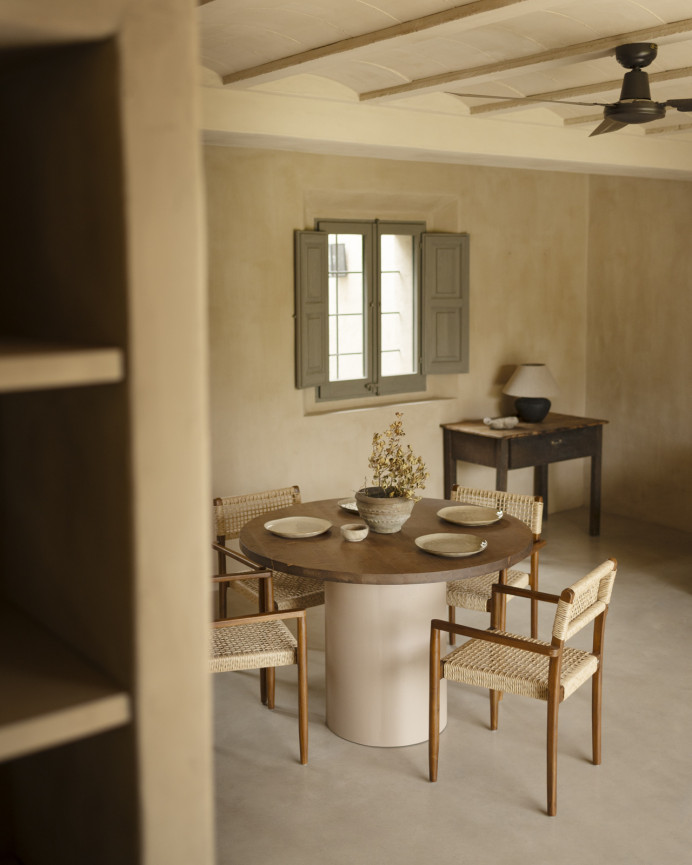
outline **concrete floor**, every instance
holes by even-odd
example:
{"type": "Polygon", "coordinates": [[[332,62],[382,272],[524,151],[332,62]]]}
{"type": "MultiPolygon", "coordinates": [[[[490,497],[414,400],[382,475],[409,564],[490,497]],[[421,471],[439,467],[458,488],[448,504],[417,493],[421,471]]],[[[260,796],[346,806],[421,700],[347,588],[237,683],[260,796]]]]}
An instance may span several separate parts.
{"type": "MultiPolygon", "coordinates": [[[[307,865],[419,865],[433,858],[479,865],[508,861],[516,865],[680,865],[692,861],[692,667],[692,535],[605,515],[600,538],[589,537],[585,509],[553,514],[543,528],[548,543],[541,554],[540,588],[557,593],[611,555],[620,563],[605,636],[603,765],[590,764],[590,686],[583,687],[560,707],[557,817],[545,815],[545,703],[509,695],[501,702],[499,731],[488,731],[488,695],[479,689],[449,684],[449,722],[441,737],[439,782],[427,781],[427,743],[394,749],[367,748],[339,739],[325,727],[323,608],[309,610],[309,765],[299,766],[295,667],[277,670],[277,707],[272,713],[259,704],[258,673],[230,673],[214,676],[217,855],[218,865],[307,865]]],[[[527,633],[529,612],[520,599],[508,605],[508,628],[527,633]]],[[[483,615],[459,610],[458,620],[481,626],[483,615]]],[[[553,608],[541,620],[541,637],[552,622],[553,608]]]]}

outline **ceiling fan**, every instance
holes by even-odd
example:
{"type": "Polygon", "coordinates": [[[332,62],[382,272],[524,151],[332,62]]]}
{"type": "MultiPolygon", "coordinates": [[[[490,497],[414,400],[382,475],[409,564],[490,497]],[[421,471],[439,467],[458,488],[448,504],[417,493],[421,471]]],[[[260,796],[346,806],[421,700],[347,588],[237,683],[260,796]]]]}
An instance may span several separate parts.
{"type": "MultiPolygon", "coordinates": [[[[644,123],[663,118],[668,107],[684,112],[692,112],[692,98],[668,100],[664,102],[656,102],[651,99],[648,74],[643,69],[657,57],[657,45],[653,43],[629,43],[617,47],[615,51],[616,58],[621,65],[629,70],[624,77],[619,100],[613,103],[572,101],[573,100],[553,100],[527,96],[523,97],[486,96],[481,98],[514,100],[518,98],[528,101],[588,106],[601,106],[604,110],[604,119],[590,134],[592,136],[615,131],[627,125],[644,123]]],[[[450,93],[455,96],[464,97],[479,96],[479,94],[450,93]]]]}

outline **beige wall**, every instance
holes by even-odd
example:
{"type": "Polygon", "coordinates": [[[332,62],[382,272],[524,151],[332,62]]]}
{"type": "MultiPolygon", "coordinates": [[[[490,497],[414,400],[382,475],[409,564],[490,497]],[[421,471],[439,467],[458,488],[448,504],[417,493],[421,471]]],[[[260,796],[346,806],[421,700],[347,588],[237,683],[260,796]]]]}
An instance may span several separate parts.
{"type": "Polygon", "coordinates": [[[692,523],[692,500],[689,493],[692,473],[692,246],[689,235],[692,224],[692,183],[600,177],[590,180],[588,314],[587,411],[610,419],[605,450],[604,498],[607,509],[618,514],[639,516],[689,531],[692,523]]]}
{"type": "MultiPolygon", "coordinates": [[[[298,482],[306,499],[347,495],[364,483],[372,433],[385,427],[393,416],[393,405],[320,413],[311,402],[311,394],[295,390],[293,376],[293,231],[312,227],[314,217],[424,218],[431,230],[469,232],[471,239],[471,373],[434,379],[429,399],[403,405],[405,427],[414,450],[423,456],[431,473],[426,495],[442,496],[442,423],[508,412],[512,407],[500,388],[517,362],[540,361],[548,363],[562,390],[553,401],[553,410],[611,418],[611,405],[598,396],[606,383],[587,344],[589,240],[595,250],[599,240],[589,235],[590,200],[608,185],[579,174],[411,162],[218,147],[205,148],[210,249],[211,386],[214,495],[228,495],[298,482]],[[587,357],[591,388],[587,402],[587,357]]],[[[550,472],[551,511],[578,506],[586,500],[586,461],[553,465],[550,472]]],[[[489,469],[462,464],[459,468],[459,481],[492,488],[495,474],[489,469]]],[[[529,469],[510,473],[510,489],[530,492],[533,475],[529,469]]],[[[606,428],[606,453],[617,452],[620,430],[615,423],[606,428]]],[[[610,477],[616,462],[606,460],[606,510],[615,494],[610,477]]],[[[624,188],[642,181],[612,180],[624,188]]],[[[646,237],[646,220],[638,221],[643,241],[646,237]]],[[[656,191],[670,184],[651,182],[656,191]]]]}

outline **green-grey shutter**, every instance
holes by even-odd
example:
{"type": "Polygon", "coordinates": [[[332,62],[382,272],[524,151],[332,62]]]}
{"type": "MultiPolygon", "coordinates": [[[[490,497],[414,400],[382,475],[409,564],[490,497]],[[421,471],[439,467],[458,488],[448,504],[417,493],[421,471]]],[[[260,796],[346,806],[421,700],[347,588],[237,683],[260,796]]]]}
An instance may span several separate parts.
{"type": "Polygon", "coordinates": [[[296,388],[315,387],[326,383],[328,379],[328,238],[327,232],[295,231],[295,294],[296,388]]]}
{"type": "Polygon", "coordinates": [[[423,233],[422,240],[423,353],[423,372],[427,374],[443,374],[468,372],[469,366],[469,236],[465,234],[443,234],[423,233]]]}

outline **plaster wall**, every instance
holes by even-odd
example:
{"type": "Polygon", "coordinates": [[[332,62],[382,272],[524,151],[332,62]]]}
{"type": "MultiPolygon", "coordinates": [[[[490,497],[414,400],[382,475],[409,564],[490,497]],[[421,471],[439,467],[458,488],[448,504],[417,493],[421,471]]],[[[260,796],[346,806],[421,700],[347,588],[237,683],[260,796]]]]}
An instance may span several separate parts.
{"type": "Polygon", "coordinates": [[[661,180],[591,177],[590,184],[588,308],[587,413],[609,418],[604,447],[604,500],[607,511],[690,530],[692,511],[689,488],[692,477],[692,405],[690,382],[692,375],[692,342],[689,331],[692,320],[692,248],[689,241],[689,227],[692,223],[692,184],[661,180]]]}
{"type": "MultiPolygon", "coordinates": [[[[471,240],[471,304],[470,373],[435,378],[427,398],[402,402],[407,439],[426,462],[431,475],[424,494],[442,497],[442,423],[505,413],[513,409],[500,390],[516,364],[532,360],[548,363],[562,390],[553,401],[554,410],[584,415],[586,403],[586,277],[588,217],[588,177],[574,174],[209,146],[205,148],[209,243],[213,495],[237,494],[297,483],[305,500],[348,495],[364,484],[373,431],[384,429],[394,417],[394,404],[325,411],[294,385],[293,280],[293,231],[313,227],[313,218],[350,216],[425,219],[430,230],[469,232],[471,240]]],[[[551,511],[578,506],[584,501],[584,468],[581,460],[551,466],[551,511]]],[[[459,463],[459,482],[494,487],[493,470],[459,463]]],[[[532,470],[510,472],[510,489],[531,492],[532,470]]]]}

